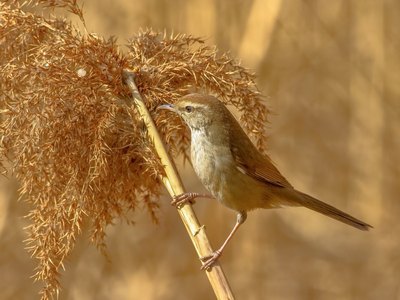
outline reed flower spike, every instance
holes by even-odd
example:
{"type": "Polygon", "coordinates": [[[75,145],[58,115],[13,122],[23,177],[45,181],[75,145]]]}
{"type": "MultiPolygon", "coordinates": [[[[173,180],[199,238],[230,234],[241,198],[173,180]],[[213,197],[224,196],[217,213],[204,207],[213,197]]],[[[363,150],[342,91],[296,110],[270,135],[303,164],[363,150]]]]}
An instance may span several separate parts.
{"type": "MultiPolygon", "coordinates": [[[[25,6],[12,1],[0,3],[0,105],[1,117],[0,134],[1,138],[0,151],[3,167],[20,181],[20,197],[30,205],[27,247],[37,263],[35,278],[43,282],[42,299],[50,299],[60,291],[59,273],[83,229],[91,231],[91,240],[101,251],[105,251],[105,228],[117,218],[133,223],[132,212],[141,207],[147,210],[152,220],[157,223],[158,198],[162,190],[161,177],[165,175],[163,165],[148,138],[147,133],[132,101],[130,91],[123,82],[122,71],[126,68],[134,69],[136,85],[168,146],[175,155],[188,155],[189,133],[180,118],[154,111],[157,106],[166,102],[173,103],[190,91],[202,90],[216,95],[223,101],[236,107],[241,113],[242,126],[254,139],[259,149],[264,150],[264,127],[267,111],[256,88],[254,76],[227,55],[205,45],[203,40],[187,35],[168,35],[148,30],[141,31],[129,41],[127,54],[122,54],[115,38],[104,38],[95,34],[81,33],[64,19],[43,17],[27,11],[25,6]]],[[[63,7],[83,18],[83,14],[75,0],[53,1],[29,1],[29,5],[39,5],[63,7]]]]}

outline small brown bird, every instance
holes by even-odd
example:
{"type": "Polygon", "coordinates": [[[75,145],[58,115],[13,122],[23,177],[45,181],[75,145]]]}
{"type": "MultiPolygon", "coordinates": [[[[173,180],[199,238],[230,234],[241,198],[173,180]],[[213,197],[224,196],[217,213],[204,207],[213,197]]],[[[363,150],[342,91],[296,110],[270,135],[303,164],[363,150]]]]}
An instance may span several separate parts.
{"type": "MultiPolygon", "coordinates": [[[[303,206],[323,214],[361,230],[367,230],[373,227],[337,209],[332,206],[294,189],[292,185],[285,179],[274,165],[269,157],[260,153],[253,144],[234,117],[221,101],[212,96],[200,94],[188,94],[174,104],[161,105],[159,108],[171,110],[179,115],[184,120],[191,130],[191,159],[194,170],[207,190],[222,204],[238,212],[235,226],[221,247],[211,255],[202,259],[204,263],[201,269],[208,269],[219,257],[227,244],[242,223],[246,220],[248,211],[258,208],[277,208],[287,206],[303,206]]],[[[202,195],[195,193],[186,193],[175,198],[173,203],[180,205],[189,200],[202,195]]]]}

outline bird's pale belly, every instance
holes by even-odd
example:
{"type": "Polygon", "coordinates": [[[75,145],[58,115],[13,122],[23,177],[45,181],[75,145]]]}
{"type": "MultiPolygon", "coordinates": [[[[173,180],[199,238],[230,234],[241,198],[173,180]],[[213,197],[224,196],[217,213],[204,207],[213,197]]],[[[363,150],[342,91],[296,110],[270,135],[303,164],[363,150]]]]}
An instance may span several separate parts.
{"type": "Polygon", "coordinates": [[[197,175],[202,183],[213,196],[224,205],[236,211],[248,211],[257,208],[266,207],[265,190],[265,186],[257,181],[239,171],[234,164],[229,148],[214,145],[210,147],[209,142],[202,139],[197,139],[196,143],[192,141],[191,154],[193,167],[197,175]]]}

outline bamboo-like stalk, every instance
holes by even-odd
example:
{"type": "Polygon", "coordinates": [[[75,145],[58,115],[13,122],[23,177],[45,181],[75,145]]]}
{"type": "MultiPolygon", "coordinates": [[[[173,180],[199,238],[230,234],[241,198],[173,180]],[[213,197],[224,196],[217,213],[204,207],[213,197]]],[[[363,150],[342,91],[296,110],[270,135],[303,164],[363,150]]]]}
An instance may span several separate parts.
{"type": "MultiPolygon", "coordinates": [[[[166,149],[148,110],[144,103],[140,94],[134,81],[134,72],[128,70],[124,70],[124,79],[132,94],[133,100],[148,130],[148,134],[151,139],[165,169],[166,177],[161,178],[171,197],[185,193],[184,188],[175,166],[166,149]]],[[[186,204],[177,210],[188,232],[190,238],[195,248],[199,258],[209,255],[213,252],[205,231],[204,226],[200,226],[199,222],[190,204],[186,204]]],[[[219,262],[216,262],[210,270],[206,271],[207,276],[213,289],[217,299],[234,299],[234,297],[226,277],[219,262]]]]}

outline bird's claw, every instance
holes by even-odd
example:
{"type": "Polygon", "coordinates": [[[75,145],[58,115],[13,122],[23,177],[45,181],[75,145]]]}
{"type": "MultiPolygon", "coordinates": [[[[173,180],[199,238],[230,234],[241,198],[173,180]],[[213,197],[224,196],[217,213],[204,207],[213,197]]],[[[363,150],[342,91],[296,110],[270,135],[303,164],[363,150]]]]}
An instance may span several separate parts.
{"type": "Polygon", "coordinates": [[[209,198],[213,198],[211,195],[195,193],[191,192],[187,192],[176,196],[174,196],[172,202],[171,200],[171,205],[178,207],[178,208],[182,206],[187,203],[193,204],[195,203],[194,199],[198,197],[209,198]]]}
{"type": "Polygon", "coordinates": [[[209,270],[215,263],[221,255],[223,251],[217,250],[211,254],[207,256],[200,258],[200,259],[203,263],[201,270],[209,270]]]}
{"type": "Polygon", "coordinates": [[[183,193],[179,195],[173,197],[173,201],[172,199],[171,204],[173,206],[180,207],[187,203],[194,204],[194,199],[200,195],[196,193],[187,192],[189,193],[183,193]]]}

